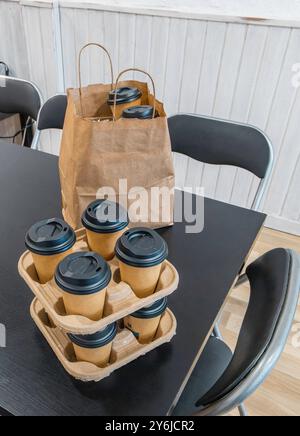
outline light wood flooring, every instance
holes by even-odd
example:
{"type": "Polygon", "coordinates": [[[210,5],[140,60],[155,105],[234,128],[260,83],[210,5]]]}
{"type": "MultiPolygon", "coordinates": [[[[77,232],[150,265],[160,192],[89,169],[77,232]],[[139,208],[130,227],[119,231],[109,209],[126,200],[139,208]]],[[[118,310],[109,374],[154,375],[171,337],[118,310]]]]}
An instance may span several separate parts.
{"type": "MultiPolygon", "coordinates": [[[[300,332],[300,305],[299,303],[294,325],[295,331],[291,333],[287,346],[277,366],[265,383],[246,403],[247,410],[250,416],[300,416],[300,347],[293,346],[293,337],[295,341],[296,331],[300,332]]],[[[221,318],[221,327],[222,333],[227,344],[232,348],[234,348],[249,298],[249,289],[248,285],[244,285],[233,291],[228,300],[221,318]]],[[[274,248],[279,247],[290,248],[300,252],[300,237],[294,236],[268,229],[264,229],[250,257],[250,262],[264,253],[274,248]]],[[[237,411],[233,411],[231,415],[238,415],[237,411]]],[[[300,341],[300,334],[298,334],[298,344],[300,341]]]]}

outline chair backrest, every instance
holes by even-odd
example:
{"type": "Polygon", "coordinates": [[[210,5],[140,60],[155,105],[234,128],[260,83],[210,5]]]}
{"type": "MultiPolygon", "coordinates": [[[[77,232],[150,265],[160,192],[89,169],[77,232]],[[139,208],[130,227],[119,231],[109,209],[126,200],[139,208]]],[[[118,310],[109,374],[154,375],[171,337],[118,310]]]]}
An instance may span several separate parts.
{"type": "Polygon", "coordinates": [[[283,351],[291,329],[297,307],[300,287],[300,272],[299,255],[289,250],[281,249],[275,249],[265,255],[248,267],[247,272],[251,287],[251,296],[248,308],[240,333],[237,345],[231,362],[222,376],[207,394],[198,401],[197,406],[202,406],[199,411],[199,415],[223,415],[238,406],[250,396],[264,381],[274,367],[283,351]]]}
{"type": "Polygon", "coordinates": [[[39,114],[37,126],[38,130],[42,131],[48,129],[58,129],[63,130],[64,121],[67,107],[67,97],[65,94],[61,94],[52,97],[47,101],[45,103],[41,109],[39,114]]]}
{"type": "Polygon", "coordinates": [[[8,114],[13,114],[18,113],[22,115],[29,116],[34,120],[37,120],[39,111],[42,104],[42,99],[41,94],[37,87],[31,82],[16,78],[0,75],[0,112],[8,114]]]}
{"type": "Polygon", "coordinates": [[[169,118],[168,122],[171,140],[172,148],[174,152],[180,153],[204,163],[218,165],[229,165],[239,167],[249,171],[261,179],[266,177],[273,158],[272,147],[270,142],[263,132],[258,129],[251,126],[218,119],[186,114],[180,114],[169,118]]]}

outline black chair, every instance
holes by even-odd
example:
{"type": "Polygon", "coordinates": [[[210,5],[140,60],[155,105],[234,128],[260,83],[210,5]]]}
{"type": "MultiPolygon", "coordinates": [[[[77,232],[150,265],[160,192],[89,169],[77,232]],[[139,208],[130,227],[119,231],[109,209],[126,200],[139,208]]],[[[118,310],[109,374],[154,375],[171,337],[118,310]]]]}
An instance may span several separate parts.
{"type": "MultiPolygon", "coordinates": [[[[4,75],[0,75],[0,112],[7,114],[14,114],[19,113],[20,115],[36,122],[38,117],[38,114],[42,104],[42,97],[40,92],[36,85],[31,82],[21,79],[4,75]]],[[[33,148],[37,148],[39,133],[40,132],[36,131],[33,138],[31,146],[33,148]]],[[[24,139],[28,128],[33,123],[27,122],[25,128],[24,139]]]]}
{"type": "Polygon", "coordinates": [[[271,175],[274,157],[272,144],[265,134],[257,128],[244,124],[196,115],[180,114],[169,118],[168,122],[169,126],[172,148],[173,152],[179,153],[204,163],[218,165],[228,165],[238,167],[249,171],[260,179],[261,181],[252,206],[252,210],[258,210],[271,175]]]}
{"type": "Polygon", "coordinates": [[[41,109],[38,118],[37,127],[39,132],[49,129],[56,129],[63,130],[64,121],[67,107],[67,96],[64,94],[59,94],[52,97],[48,100],[44,104],[41,109]]]}
{"type": "MultiPolygon", "coordinates": [[[[208,117],[188,114],[179,114],[169,118],[168,122],[173,152],[185,155],[196,160],[207,164],[220,165],[228,165],[247,170],[260,179],[260,183],[252,204],[252,210],[259,210],[263,197],[271,176],[274,159],[274,154],[272,145],[269,139],[262,131],[255,127],[245,124],[208,117]]],[[[236,286],[238,286],[246,281],[246,277],[243,273],[238,280],[236,286]]],[[[217,322],[215,329],[215,335],[221,337],[217,322]]]]}
{"type": "MultiPolygon", "coordinates": [[[[287,341],[292,325],[297,307],[300,287],[300,272],[299,255],[289,250],[281,249],[275,249],[265,255],[249,266],[246,273],[251,287],[251,296],[248,309],[239,336],[237,345],[233,355],[230,350],[223,341],[215,337],[211,337],[193,372],[191,377],[173,412],[174,415],[185,416],[185,415],[214,416],[223,415],[240,406],[265,380],[279,359],[287,341]]],[[[241,416],[246,414],[244,408],[240,407],[241,416]]]]}

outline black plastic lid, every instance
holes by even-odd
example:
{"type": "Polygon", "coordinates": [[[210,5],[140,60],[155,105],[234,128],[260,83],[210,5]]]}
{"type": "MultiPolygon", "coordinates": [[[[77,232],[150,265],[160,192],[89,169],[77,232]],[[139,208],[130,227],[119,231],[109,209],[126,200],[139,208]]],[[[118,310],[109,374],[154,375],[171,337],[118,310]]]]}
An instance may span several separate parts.
{"type": "Polygon", "coordinates": [[[77,252],[66,257],[58,266],[55,275],[55,280],[58,286],[63,290],[69,293],[77,295],[88,295],[96,293],[107,287],[111,279],[111,271],[109,265],[101,256],[96,253],[90,252],[77,252]]]}
{"type": "Polygon", "coordinates": [[[154,109],[153,106],[149,106],[143,105],[145,106],[135,106],[124,110],[122,116],[123,118],[152,119],[153,117],[153,113],[154,109]]]}
{"type": "Polygon", "coordinates": [[[32,226],[27,233],[25,239],[25,246],[32,252],[41,255],[52,255],[62,253],[72,248],[76,241],[76,236],[72,228],[67,223],[60,219],[56,218],[41,221],[32,226]]]}
{"type": "Polygon", "coordinates": [[[164,299],[159,300],[150,306],[141,309],[130,315],[136,318],[140,318],[145,319],[154,318],[164,313],[167,307],[167,298],[162,298],[164,299]]]}
{"type": "Polygon", "coordinates": [[[118,105],[126,103],[129,103],[139,99],[142,95],[142,93],[138,88],[126,87],[122,87],[112,91],[109,94],[108,104],[110,105],[114,105],[115,93],[117,93],[117,99],[116,104],[118,105]]]}
{"type": "Polygon", "coordinates": [[[84,227],[94,232],[99,233],[112,233],[120,231],[127,227],[129,222],[128,215],[127,211],[119,204],[106,200],[97,200],[90,204],[83,214],[82,217],[82,223],[84,227]]]}
{"type": "Polygon", "coordinates": [[[81,335],[68,334],[68,336],[73,343],[81,347],[93,349],[102,347],[113,341],[116,336],[117,332],[117,322],[109,325],[102,330],[94,334],[81,336],[81,335]]]}
{"type": "Polygon", "coordinates": [[[168,256],[168,248],[166,243],[162,237],[155,231],[147,228],[134,228],[125,232],[117,242],[116,247],[116,256],[124,263],[136,267],[150,267],[158,265],[164,261],[168,256]]]}

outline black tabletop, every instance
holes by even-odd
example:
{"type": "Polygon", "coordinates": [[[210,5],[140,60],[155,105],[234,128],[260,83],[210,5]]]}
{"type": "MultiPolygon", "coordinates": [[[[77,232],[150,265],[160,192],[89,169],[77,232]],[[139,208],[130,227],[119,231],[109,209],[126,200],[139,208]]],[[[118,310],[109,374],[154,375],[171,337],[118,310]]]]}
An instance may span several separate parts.
{"type": "Polygon", "coordinates": [[[207,337],[235,279],[265,220],[264,215],[205,198],[205,230],[199,234],[185,234],[185,224],[177,224],[171,228],[160,230],[170,248],[170,261],[174,263],[180,273],[180,285],[178,291],[169,298],[169,305],[178,319],[177,334],[171,343],[163,346],[121,369],[99,383],[83,383],[73,380],[64,370],[31,319],[29,309],[33,295],[18,275],[17,262],[24,249],[24,235],[28,228],[39,219],[61,215],[60,190],[56,157],[0,142],[0,253],[0,323],[5,325],[7,333],[7,347],[0,349],[0,407],[2,411],[17,415],[166,415],[170,409],[207,337]]]}

